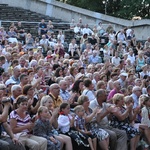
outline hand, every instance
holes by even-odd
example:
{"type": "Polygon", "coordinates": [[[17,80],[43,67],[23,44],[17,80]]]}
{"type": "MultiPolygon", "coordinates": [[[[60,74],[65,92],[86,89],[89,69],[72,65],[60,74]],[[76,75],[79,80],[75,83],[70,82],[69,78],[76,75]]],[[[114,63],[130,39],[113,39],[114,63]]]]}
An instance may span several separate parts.
{"type": "Polygon", "coordinates": [[[95,113],[95,114],[99,112],[100,109],[97,107],[95,109],[94,107],[93,113],[95,113]]]}
{"type": "Polygon", "coordinates": [[[90,135],[91,135],[91,132],[89,131],[85,131],[85,134],[90,135]]]}
{"type": "Polygon", "coordinates": [[[28,106],[31,106],[33,103],[33,99],[30,98],[28,101],[28,106]]]}
{"type": "Polygon", "coordinates": [[[50,140],[54,143],[56,144],[57,142],[55,138],[51,137],[50,136],[50,140]]]}
{"type": "Polygon", "coordinates": [[[16,144],[21,144],[19,140],[18,142],[18,138],[17,140],[14,136],[14,138],[12,138],[13,143],[16,144]]]}
{"type": "Polygon", "coordinates": [[[55,108],[53,111],[52,116],[54,116],[58,117],[59,112],[59,108],[55,108]]]}
{"type": "Polygon", "coordinates": [[[133,106],[132,102],[127,108],[129,111],[129,112],[132,111],[133,107],[133,106]]]}
{"type": "Polygon", "coordinates": [[[140,112],[140,109],[141,111],[140,107],[137,107],[132,111],[137,114],[140,112]]]}
{"type": "Polygon", "coordinates": [[[35,126],[33,125],[35,124],[31,122],[27,124],[26,127],[30,132],[33,128],[35,126]]]}

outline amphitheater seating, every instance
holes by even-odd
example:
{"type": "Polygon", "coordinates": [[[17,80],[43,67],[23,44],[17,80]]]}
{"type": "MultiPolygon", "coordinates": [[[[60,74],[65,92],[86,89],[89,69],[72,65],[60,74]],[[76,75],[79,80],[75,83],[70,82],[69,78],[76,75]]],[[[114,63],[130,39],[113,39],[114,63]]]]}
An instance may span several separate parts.
{"type": "Polygon", "coordinates": [[[60,20],[62,19],[56,19],[58,18],[51,17],[37,13],[21,8],[8,6],[7,4],[0,4],[0,20],[2,20],[2,26],[6,28],[4,29],[8,30],[9,27],[11,22],[3,22],[6,21],[25,21],[25,23],[22,22],[22,23],[25,28],[26,32],[30,32],[33,36],[34,37],[36,37],[38,33],[37,31],[38,25],[38,21],[39,23],[42,18],[44,18],[46,23],[47,22],[49,21],[47,20],[51,20],[53,23],[55,31],[55,34],[59,33],[58,32],[58,30],[63,30],[65,33],[66,38],[66,42],[70,42],[70,39],[74,37],[74,33],[69,29],[70,27],[70,26],[67,22],[60,20]]]}

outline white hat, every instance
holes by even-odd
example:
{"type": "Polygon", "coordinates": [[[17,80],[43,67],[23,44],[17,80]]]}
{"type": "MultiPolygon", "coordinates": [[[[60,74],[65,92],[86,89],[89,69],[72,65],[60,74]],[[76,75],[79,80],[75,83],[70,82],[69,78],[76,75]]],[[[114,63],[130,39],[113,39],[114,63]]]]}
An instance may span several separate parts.
{"type": "Polygon", "coordinates": [[[124,76],[127,77],[128,75],[128,74],[124,72],[120,74],[120,76],[124,76]]]}
{"type": "Polygon", "coordinates": [[[12,79],[8,79],[5,83],[6,87],[7,86],[11,84],[16,84],[16,82],[12,79]]]}
{"type": "Polygon", "coordinates": [[[75,76],[75,80],[79,80],[80,78],[84,76],[84,75],[85,74],[79,73],[75,76]]]}

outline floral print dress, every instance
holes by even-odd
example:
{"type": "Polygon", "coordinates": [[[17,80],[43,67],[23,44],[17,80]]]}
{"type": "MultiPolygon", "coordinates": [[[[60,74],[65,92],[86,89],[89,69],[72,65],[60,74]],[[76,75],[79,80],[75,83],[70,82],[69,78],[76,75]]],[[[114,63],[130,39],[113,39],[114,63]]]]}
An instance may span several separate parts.
{"type": "MultiPolygon", "coordinates": [[[[122,120],[122,121],[118,119],[115,115],[112,114],[112,119],[111,117],[110,125],[115,128],[117,128],[121,130],[125,130],[127,134],[129,140],[130,139],[131,139],[135,137],[135,136],[140,134],[138,130],[131,125],[130,126],[130,121],[128,116],[125,120],[122,120]]],[[[121,109],[121,113],[124,113],[126,110],[123,106],[121,109]]]]}

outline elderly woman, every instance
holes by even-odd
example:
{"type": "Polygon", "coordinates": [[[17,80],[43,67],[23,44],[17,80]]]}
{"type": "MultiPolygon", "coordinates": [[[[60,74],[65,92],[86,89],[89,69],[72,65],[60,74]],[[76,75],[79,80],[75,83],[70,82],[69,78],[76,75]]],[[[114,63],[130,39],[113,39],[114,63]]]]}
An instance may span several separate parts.
{"type": "Polygon", "coordinates": [[[15,110],[13,110],[10,114],[10,125],[14,134],[16,134],[16,135],[23,145],[28,147],[29,149],[36,150],[47,150],[47,140],[44,138],[35,136],[31,134],[31,132],[33,128],[34,124],[33,121],[28,113],[27,108],[28,102],[28,98],[26,96],[22,95],[21,95],[17,98],[15,110]]]}
{"type": "Polygon", "coordinates": [[[59,140],[59,142],[60,140],[62,144],[65,144],[65,150],[72,150],[72,145],[71,138],[69,136],[61,134],[58,134],[57,130],[54,130],[58,128],[58,123],[57,121],[59,109],[57,107],[54,111],[53,105],[53,101],[51,97],[47,95],[42,97],[40,105],[43,106],[47,107],[49,111],[50,115],[50,120],[51,128],[53,128],[53,130],[55,138],[59,140]]]}
{"type": "Polygon", "coordinates": [[[139,131],[137,129],[130,125],[132,118],[133,120],[132,111],[133,106],[132,102],[129,106],[128,105],[126,109],[124,106],[124,95],[118,93],[113,96],[113,101],[115,105],[111,107],[114,107],[113,110],[112,114],[111,119],[110,125],[115,128],[122,129],[120,130],[125,130],[127,134],[128,138],[130,141],[130,150],[136,150],[137,145],[139,140],[139,131]]]}
{"type": "Polygon", "coordinates": [[[89,108],[89,100],[87,96],[83,95],[81,95],[78,99],[78,103],[84,107],[85,113],[86,126],[89,132],[90,130],[92,134],[92,135],[96,137],[98,140],[99,147],[103,150],[108,150],[109,148],[108,149],[109,145],[109,135],[105,130],[101,129],[97,123],[96,119],[97,107],[93,112],[92,109],[89,108]]]}

